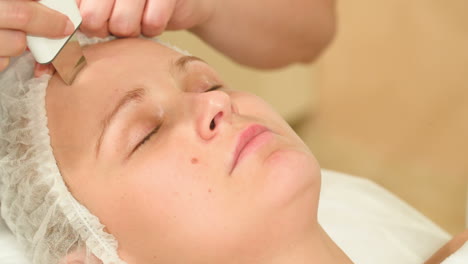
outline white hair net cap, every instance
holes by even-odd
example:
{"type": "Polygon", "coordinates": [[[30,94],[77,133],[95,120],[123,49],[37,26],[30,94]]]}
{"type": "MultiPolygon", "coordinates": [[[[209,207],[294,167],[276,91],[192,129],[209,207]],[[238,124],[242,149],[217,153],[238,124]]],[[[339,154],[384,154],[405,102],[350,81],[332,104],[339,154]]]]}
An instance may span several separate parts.
{"type": "MultiPolygon", "coordinates": [[[[33,78],[34,60],[30,54],[26,54],[14,61],[7,70],[0,74],[0,197],[1,215],[34,264],[49,264],[64,263],[68,254],[78,251],[85,253],[85,263],[92,263],[97,258],[105,264],[123,264],[117,253],[118,244],[114,237],[104,231],[104,226],[100,223],[98,218],[92,214],[72,196],[63,180],[52,151],[47,123],[45,103],[46,88],[51,75],[45,75],[39,78],[33,78]]],[[[89,39],[80,34],[79,39],[82,46],[110,40],[113,38],[101,39],[95,38],[89,39]]]]}

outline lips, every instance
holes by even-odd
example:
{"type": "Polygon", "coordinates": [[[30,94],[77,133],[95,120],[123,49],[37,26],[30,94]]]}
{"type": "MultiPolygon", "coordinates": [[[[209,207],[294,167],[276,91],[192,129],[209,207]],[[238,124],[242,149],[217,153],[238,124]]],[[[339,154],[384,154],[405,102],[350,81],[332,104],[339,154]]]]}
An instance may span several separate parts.
{"type": "Polygon", "coordinates": [[[237,140],[237,144],[233,153],[233,158],[232,162],[231,171],[234,169],[246,150],[252,146],[257,142],[260,143],[258,139],[266,133],[264,132],[269,132],[270,130],[263,126],[256,124],[249,126],[241,132],[237,140]]]}

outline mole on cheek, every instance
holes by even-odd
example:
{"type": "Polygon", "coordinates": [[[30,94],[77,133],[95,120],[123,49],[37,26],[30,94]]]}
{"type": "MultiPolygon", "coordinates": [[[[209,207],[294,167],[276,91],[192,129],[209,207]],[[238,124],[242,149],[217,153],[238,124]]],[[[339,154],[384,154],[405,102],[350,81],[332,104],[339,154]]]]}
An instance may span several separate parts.
{"type": "Polygon", "coordinates": [[[192,164],[197,164],[199,162],[197,158],[192,158],[191,161],[192,164]]]}

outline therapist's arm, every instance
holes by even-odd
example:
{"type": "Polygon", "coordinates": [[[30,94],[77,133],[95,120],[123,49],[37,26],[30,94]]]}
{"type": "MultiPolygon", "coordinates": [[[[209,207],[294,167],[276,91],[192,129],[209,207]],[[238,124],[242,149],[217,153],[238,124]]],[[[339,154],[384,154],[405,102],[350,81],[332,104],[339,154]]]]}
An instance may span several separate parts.
{"type": "Polygon", "coordinates": [[[335,4],[333,0],[219,0],[212,15],[209,20],[191,29],[191,31],[212,46],[237,62],[250,66],[261,68],[275,68],[298,62],[310,62],[318,57],[332,40],[335,32],[335,4]]]}
{"type": "Polygon", "coordinates": [[[454,253],[464,245],[468,240],[468,229],[462,233],[456,236],[450,241],[435,253],[429,260],[424,263],[426,264],[438,264],[442,263],[445,259],[454,253]]]}
{"type": "Polygon", "coordinates": [[[137,36],[143,34],[149,37],[156,36],[167,30],[175,30],[188,29],[197,35],[207,43],[239,63],[258,68],[275,68],[298,62],[309,62],[315,59],[332,40],[335,32],[335,19],[334,0],[163,0],[140,0],[136,1],[118,0],[78,1],[83,19],[81,30],[89,36],[104,36],[111,34],[121,37],[137,36]]]}

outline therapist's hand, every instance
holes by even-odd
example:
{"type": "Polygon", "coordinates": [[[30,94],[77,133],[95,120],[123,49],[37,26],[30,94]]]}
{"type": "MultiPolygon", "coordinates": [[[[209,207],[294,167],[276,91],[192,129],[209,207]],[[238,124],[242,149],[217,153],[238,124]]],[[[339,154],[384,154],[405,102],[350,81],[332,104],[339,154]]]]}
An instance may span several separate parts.
{"type": "Polygon", "coordinates": [[[156,36],[160,34],[165,30],[171,30],[188,29],[205,22],[211,15],[214,11],[214,5],[217,0],[77,0],[83,20],[80,30],[88,36],[93,36],[104,37],[108,35],[114,35],[120,37],[134,37],[142,34],[148,37],[156,36]]]}
{"type": "Polygon", "coordinates": [[[3,71],[8,65],[11,57],[20,55],[26,50],[26,35],[28,34],[52,38],[61,38],[71,34],[74,30],[73,25],[66,16],[58,12],[48,8],[32,0],[0,0],[0,71],[3,71]]]}

